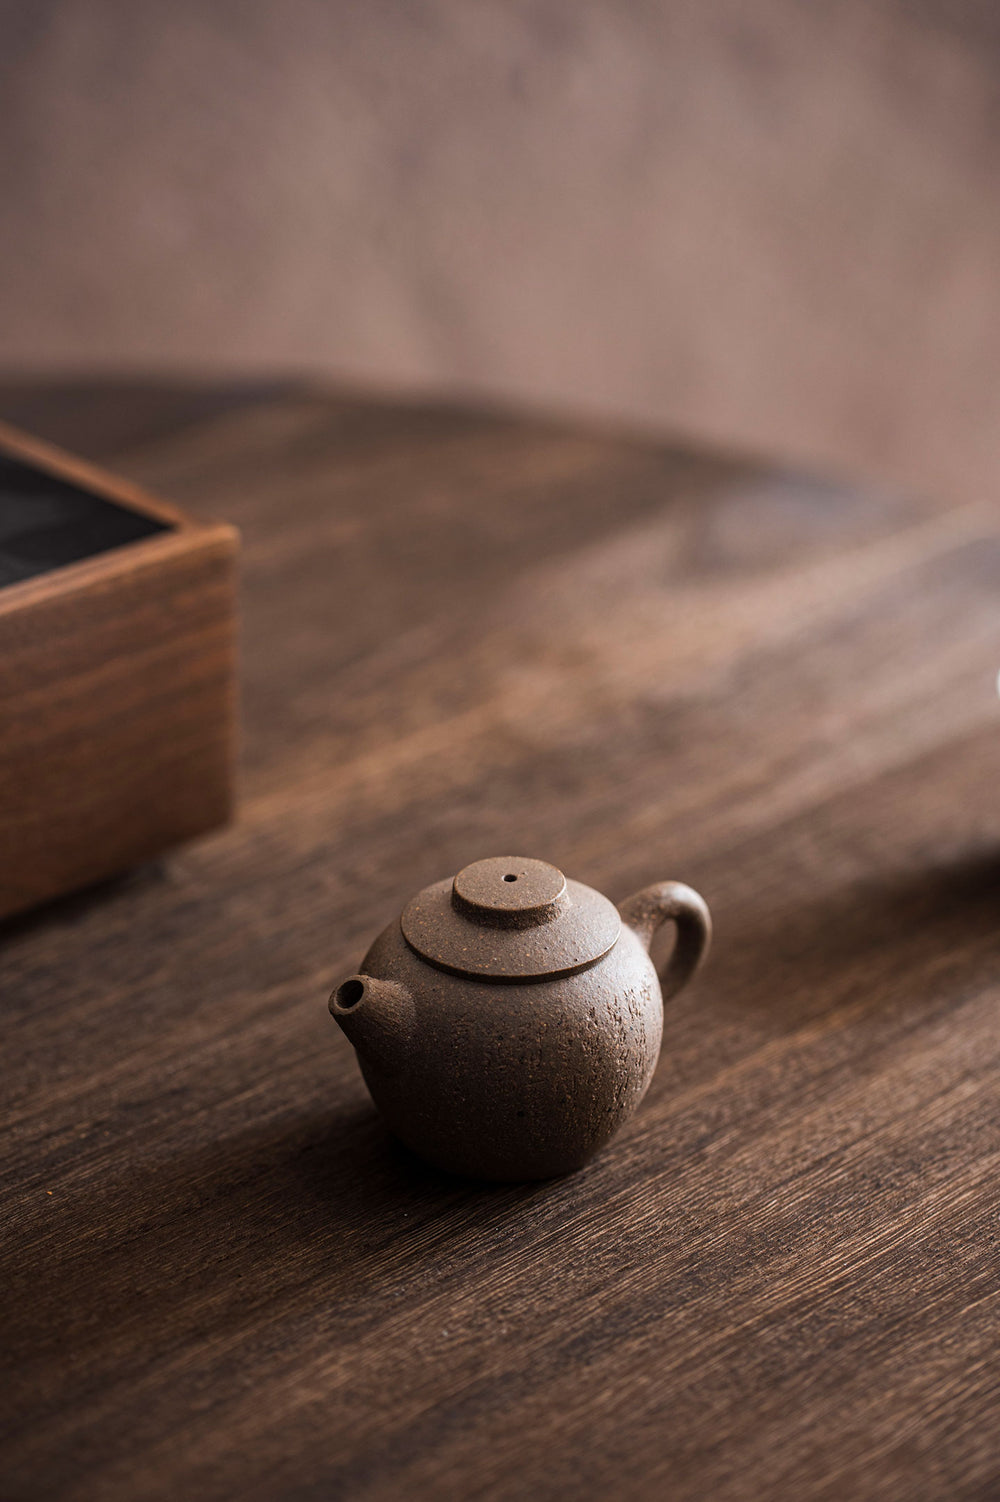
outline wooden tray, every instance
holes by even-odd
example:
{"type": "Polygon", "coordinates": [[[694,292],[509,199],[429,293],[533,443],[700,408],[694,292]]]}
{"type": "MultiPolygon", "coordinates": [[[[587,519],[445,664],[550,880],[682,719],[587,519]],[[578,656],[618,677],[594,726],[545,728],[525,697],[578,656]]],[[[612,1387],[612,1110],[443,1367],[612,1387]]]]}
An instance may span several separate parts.
{"type": "Polygon", "coordinates": [[[0,917],[113,874],[225,821],[231,809],[234,753],[234,592],[237,533],[228,524],[203,524],[100,470],[0,424],[0,917]]]}

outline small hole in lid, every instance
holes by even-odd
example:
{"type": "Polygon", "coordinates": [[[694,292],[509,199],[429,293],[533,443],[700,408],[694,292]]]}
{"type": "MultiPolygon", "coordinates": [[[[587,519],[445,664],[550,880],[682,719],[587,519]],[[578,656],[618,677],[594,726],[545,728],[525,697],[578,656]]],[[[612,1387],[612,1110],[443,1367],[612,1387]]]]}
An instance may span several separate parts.
{"type": "Polygon", "coordinates": [[[506,874],[503,879],[506,882],[512,882],[518,879],[516,875],[512,874],[506,874]]]}

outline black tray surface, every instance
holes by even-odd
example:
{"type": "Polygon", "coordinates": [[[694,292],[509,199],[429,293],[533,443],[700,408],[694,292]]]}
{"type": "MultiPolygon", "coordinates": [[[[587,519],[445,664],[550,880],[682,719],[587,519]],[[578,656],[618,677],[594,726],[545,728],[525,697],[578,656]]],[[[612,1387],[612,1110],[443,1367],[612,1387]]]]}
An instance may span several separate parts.
{"type": "Polygon", "coordinates": [[[48,471],[0,453],[0,588],[170,529],[168,524],[123,506],[48,471]]]}

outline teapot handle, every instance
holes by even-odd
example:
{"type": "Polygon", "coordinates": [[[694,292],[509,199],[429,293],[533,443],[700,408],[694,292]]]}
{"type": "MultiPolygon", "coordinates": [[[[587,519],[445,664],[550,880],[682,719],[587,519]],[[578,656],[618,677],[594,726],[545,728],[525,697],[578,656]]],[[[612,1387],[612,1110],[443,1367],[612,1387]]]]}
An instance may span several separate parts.
{"type": "Polygon", "coordinates": [[[622,919],[637,935],[648,952],[654,933],[667,921],[674,922],[677,930],[674,948],[665,971],[661,977],[661,986],[664,1000],[668,1000],[679,992],[693,976],[708,953],[712,932],[712,922],[707,904],[695,890],[680,882],[668,881],[649,886],[634,894],[619,906],[622,919]]]}

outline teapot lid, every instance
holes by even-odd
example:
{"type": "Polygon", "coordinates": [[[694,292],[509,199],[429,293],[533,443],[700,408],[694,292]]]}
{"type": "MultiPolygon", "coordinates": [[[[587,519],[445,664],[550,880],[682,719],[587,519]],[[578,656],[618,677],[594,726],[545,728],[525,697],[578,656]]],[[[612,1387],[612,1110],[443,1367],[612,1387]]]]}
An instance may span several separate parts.
{"type": "Polygon", "coordinates": [[[592,964],[609,952],[619,937],[622,922],[617,908],[604,896],[581,883],[566,879],[559,869],[543,861],[521,857],[494,857],[466,865],[454,878],[427,887],[412,899],[401,916],[402,934],[411,948],[433,965],[459,975],[510,982],[564,976],[592,964]]]}

